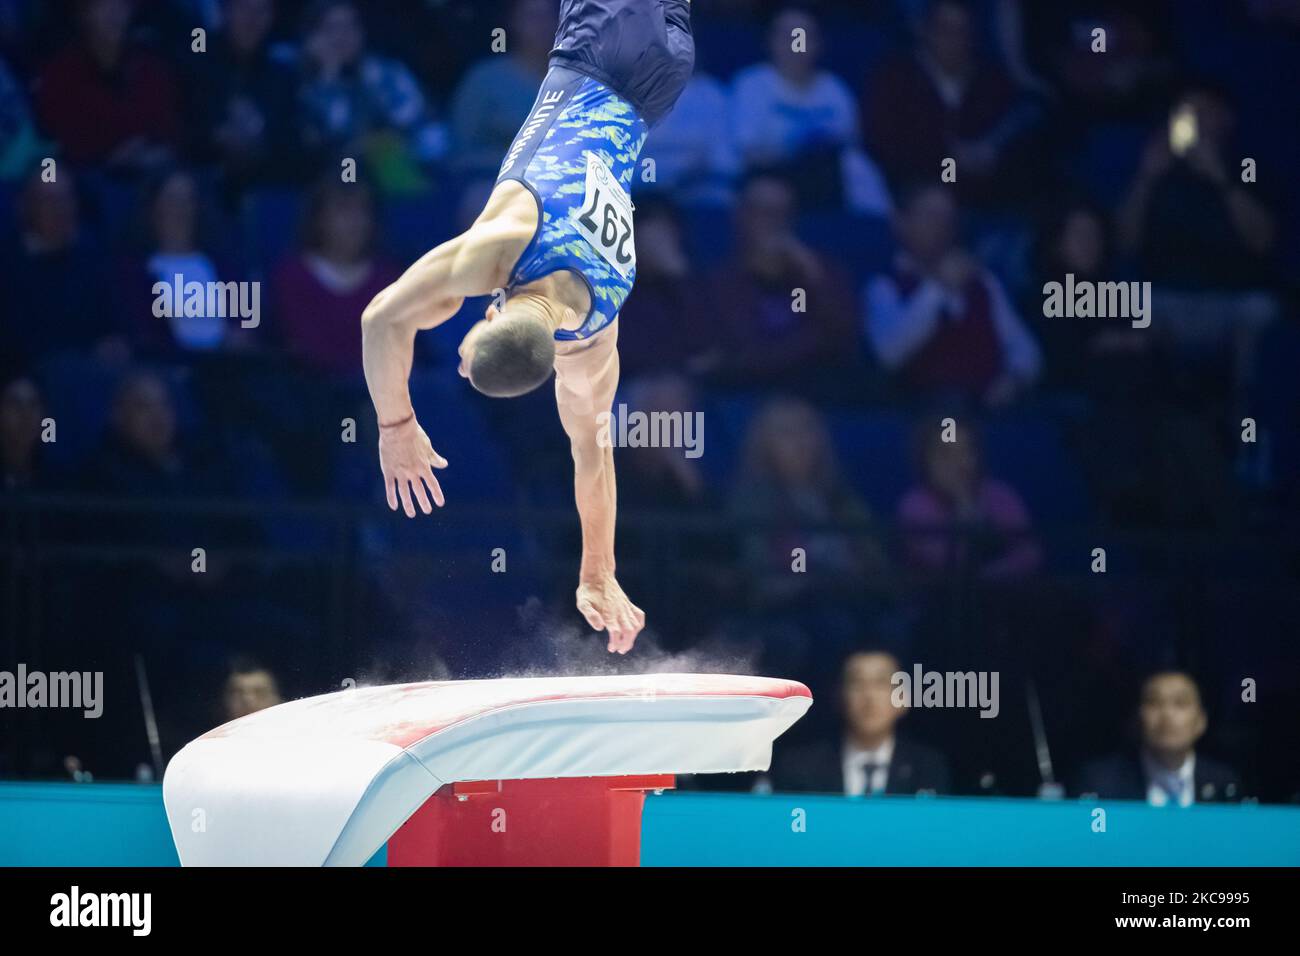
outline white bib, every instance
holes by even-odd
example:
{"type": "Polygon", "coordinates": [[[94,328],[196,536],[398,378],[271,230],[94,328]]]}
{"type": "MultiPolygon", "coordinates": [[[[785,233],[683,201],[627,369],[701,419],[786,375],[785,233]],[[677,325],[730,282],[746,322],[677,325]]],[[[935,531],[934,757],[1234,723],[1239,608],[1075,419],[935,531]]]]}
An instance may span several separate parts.
{"type": "Polygon", "coordinates": [[[572,214],[576,227],[603,258],[625,278],[630,278],[636,262],[633,223],[633,205],[627,192],[616,179],[611,169],[596,152],[588,151],[584,200],[580,209],[574,210],[572,214]]]}

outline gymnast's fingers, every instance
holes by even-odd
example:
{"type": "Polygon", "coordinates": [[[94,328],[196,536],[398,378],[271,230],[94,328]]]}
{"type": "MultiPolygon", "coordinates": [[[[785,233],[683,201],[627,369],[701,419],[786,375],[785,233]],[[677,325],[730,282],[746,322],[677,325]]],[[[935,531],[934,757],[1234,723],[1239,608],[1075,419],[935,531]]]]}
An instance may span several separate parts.
{"type": "Polygon", "coordinates": [[[397,481],[397,492],[400,498],[405,515],[410,518],[414,518],[416,513],[415,508],[412,502],[410,492],[408,479],[400,478],[397,481]]]}
{"type": "Polygon", "coordinates": [[[444,495],[437,479],[430,468],[427,464],[421,477],[425,486],[427,486],[430,494],[438,507],[443,507],[445,503],[444,495]]]}
{"type": "Polygon", "coordinates": [[[413,500],[424,514],[431,514],[433,510],[433,506],[426,491],[425,486],[420,476],[418,475],[409,482],[413,500]]]}
{"type": "Polygon", "coordinates": [[[577,607],[592,628],[597,631],[601,631],[605,629],[605,622],[600,614],[589,601],[583,601],[577,607]]]}

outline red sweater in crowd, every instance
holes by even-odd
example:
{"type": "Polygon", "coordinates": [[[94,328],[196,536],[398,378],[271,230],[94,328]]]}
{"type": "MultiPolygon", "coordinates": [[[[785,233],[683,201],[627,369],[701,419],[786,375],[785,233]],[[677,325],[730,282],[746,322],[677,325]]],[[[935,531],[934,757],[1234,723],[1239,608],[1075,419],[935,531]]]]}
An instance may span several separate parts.
{"type": "Polygon", "coordinates": [[[162,60],[141,49],[128,49],[114,70],[105,71],[83,46],[71,45],[55,56],[40,74],[36,94],[37,111],[44,131],[62,144],[65,156],[75,163],[102,164],[122,145],[137,138],[154,145],[175,146],[179,140],[179,92],[172,72],[162,60]]]}

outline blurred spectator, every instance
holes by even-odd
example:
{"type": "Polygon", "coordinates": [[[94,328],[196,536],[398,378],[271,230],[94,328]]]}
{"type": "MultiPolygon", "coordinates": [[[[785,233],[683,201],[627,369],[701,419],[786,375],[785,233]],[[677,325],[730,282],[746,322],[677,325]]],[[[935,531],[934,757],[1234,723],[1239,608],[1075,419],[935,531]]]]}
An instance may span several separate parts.
{"type": "Polygon", "coordinates": [[[241,718],[276,705],[283,702],[277,679],[270,669],[255,660],[238,656],[229,663],[222,694],[223,723],[241,718]]]}
{"type": "Polygon", "coordinates": [[[666,602],[656,617],[655,629],[681,647],[716,629],[728,612],[728,603],[718,597],[733,592],[737,579],[733,541],[708,521],[723,506],[700,464],[703,455],[708,454],[709,426],[701,395],[683,374],[665,370],[632,381],[621,398],[629,411],[655,415],[681,415],[683,447],[628,447],[617,450],[619,504],[620,508],[619,548],[630,559],[620,573],[627,573],[629,593],[641,593],[651,600],[668,584],[694,596],[693,602],[666,602]]]}
{"type": "Polygon", "coordinates": [[[736,213],[738,249],[710,278],[708,303],[718,330],[721,369],[753,382],[790,382],[816,375],[819,370],[844,364],[851,354],[852,330],[855,318],[851,294],[840,272],[801,241],[794,232],[794,194],[787,183],[771,176],[756,176],[744,188],[736,213]]]}
{"type": "MultiPolygon", "coordinates": [[[[696,457],[688,457],[684,447],[630,447],[619,451],[619,499],[632,508],[675,510],[681,513],[699,512],[713,502],[696,457]]],[[[635,380],[628,389],[627,404],[629,410],[653,413],[680,414],[684,419],[702,412],[700,396],[685,377],[672,372],[665,372],[635,380]]],[[[703,443],[705,436],[695,433],[695,441],[703,443]]]]}
{"type": "Polygon", "coordinates": [[[1141,738],[1138,752],[1114,755],[1087,765],[1080,778],[1080,792],[1106,799],[1143,800],[1154,806],[1189,806],[1194,803],[1237,802],[1243,797],[1240,779],[1234,770],[1197,752],[1196,745],[1206,731],[1208,721],[1195,680],[1181,670],[1154,674],[1143,684],[1138,714],[1141,738]]]}
{"type": "Polygon", "coordinates": [[[787,9],[774,18],[768,35],[770,61],[741,70],[734,79],[733,107],[735,140],[746,169],[785,175],[795,182],[801,204],[808,208],[850,208],[855,211],[883,215],[889,211],[889,196],[882,177],[861,151],[856,108],[852,93],[839,77],[819,67],[822,41],[817,20],[805,10],[787,9]]]}
{"type": "Polygon", "coordinates": [[[744,543],[744,560],[750,571],[750,581],[759,601],[774,606],[837,588],[860,589],[863,578],[881,572],[887,565],[882,551],[864,536],[869,529],[870,511],[844,477],[825,421],[812,406],[794,399],[776,399],[763,406],[750,424],[745,438],[742,464],[732,502],[733,512],[752,528],[744,543]],[[793,571],[796,548],[806,556],[806,573],[793,571]]]}
{"type": "Polygon", "coordinates": [[[642,155],[655,162],[655,181],[649,182],[637,181],[636,187],[642,194],[668,192],[683,206],[698,207],[729,206],[734,200],[734,189],[740,166],[736,148],[728,129],[719,127],[719,117],[729,116],[732,109],[729,88],[702,70],[697,56],[696,68],[671,113],[651,131],[642,155]]]}
{"type": "Polygon", "coordinates": [[[951,777],[947,759],[941,752],[896,733],[896,726],[909,708],[894,701],[893,676],[902,669],[892,654],[876,651],[859,651],[848,656],[842,667],[838,701],[843,723],[839,739],[786,747],[778,742],[772,765],[771,782],[775,791],[833,793],[849,796],[937,794],[945,794],[951,791],[951,777]]]}
{"type": "Polygon", "coordinates": [[[638,202],[636,229],[637,274],[636,295],[628,299],[620,313],[619,327],[620,361],[624,373],[630,377],[662,370],[685,372],[701,370],[710,361],[706,354],[713,343],[713,334],[704,315],[697,280],[683,246],[682,225],[674,209],[664,201],[647,199],[638,202]]]}
{"type": "Polygon", "coordinates": [[[1273,255],[1277,230],[1275,218],[1256,183],[1243,183],[1241,161],[1231,142],[1236,116],[1226,94],[1212,85],[1200,84],[1188,91],[1171,111],[1168,122],[1153,132],[1138,171],[1119,213],[1119,234],[1124,251],[1136,257],[1142,279],[1154,282],[1153,330],[1185,354],[1230,354],[1229,379],[1239,389],[1248,385],[1254,369],[1256,344],[1262,330],[1279,316],[1279,304],[1266,290],[1274,280],[1273,255]]]}
{"type": "Polygon", "coordinates": [[[1157,387],[1150,330],[1134,328],[1129,320],[1051,318],[1043,316],[1045,284],[1066,282],[1066,275],[1073,275],[1076,282],[1112,282],[1121,279],[1113,250],[1114,241],[1108,217],[1102,209],[1086,201],[1067,203],[1051,217],[1040,236],[1036,256],[1036,279],[1031,285],[1024,303],[1025,314],[1033,320],[1043,344],[1047,384],[1057,387],[1086,391],[1092,398],[1103,398],[1132,393],[1145,385],[1157,387]]]}
{"type": "Polygon", "coordinates": [[[134,6],[131,0],[77,0],[75,7],[79,37],[49,62],[37,83],[37,110],[44,130],[58,141],[66,157],[76,163],[101,164],[124,173],[154,169],[170,160],[181,138],[179,89],[167,64],[127,37],[134,6]]]}
{"type": "Polygon", "coordinates": [[[386,191],[402,193],[422,190],[427,185],[417,163],[438,159],[446,152],[445,132],[431,121],[427,104],[416,78],[403,63],[368,50],[359,9],[351,0],[316,0],[306,14],[300,65],[300,102],[303,112],[306,145],[324,165],[343,155],[366,159],[386,191]]]}
{"type": "Polygon", "coordinates": [[[104,307],[103,292],[106,282],[100,255],[85,239],[81,223],[79,198],[71,171],[63,166],[54,181],[46,182],[40,170],[30,174],[18,200],[19,227],[16,243],[6,246],[0,256],[0,314],[8,317],[0,324],[15,340],[15,350],[30,364],[64,351],[85,350],[117,351],[123,348],[113,311],[104,307]]]}
{"type": "Polygon", "coordinates": [[[124,498],[162,499],[220,493],[227,488],[215,463],[195,449],[182,446],[179,440],[176,402],[166,381],[154,372],[137,370],[127,374],[118,388],[112,403],[109,433],[102,448],[91,463],[88,477],[93,490],[124,498]]]}
{"type": "Polygon", "coordinates": [[[42,141],[36,128],[27,95],[20,82],[3,58],[0,58],[0,184],[20,180],[40,158],[52,152],[53,144],[42,141]]]}
{"type": "Polygon", "coordinates": [[[193,97],[198,114],[195,146],[199,159],[219,166],[228,188],[237,193],[247,186],[292,180],[301,176],[301,147],[294,94],[295,78],[292,69],[271,57],[269,38],[276,14],[276,0],[223,0],[224,27],[214,38],[205,56],[199,58],[193,97]]]}
{"type": "Polygon", "coordinates": [[[909,390],[922,393],[956,393],[971,396],[993,407],[1009,404],[1039,376],[1040,351],[998,280],[958,244],[958,212],[949,186],[935,184],[916,187],[902,199],[893,222],[900,249],[892,271],[871,280],[866,288],[867,337],[880,364],[899,375],[909,390]]]}
{"type": "Polygon", "coordinates": [[[495,173],[532,107],[546,70],[557,27],[557,5],[555,0],[513,0],[510,6],[504,53],[491,52],[465,73],[452,98],[450,113],[453,148],[452,161],[457,169],[472,174],[495,173]]]}
{"type": "Polygon", "coordinates": [[[35,382],[23,375],[9,380],[0,392],[0,494],[7,495],[30,490],[48,490],[48,475],[42,453],[41,433],[44,410],[41,394],[35,382]]]}
{"type": "Polygon", "coordinates": [[[345,184],[328,175],[313,190],[306,215],[301,251],[281,263],[274,276],[276,314],[282,340],[290,352],[317,373],[344,378],[358,377],[361,367],[359,317],[370,300],[397,277],[399,270],[375,255],[377,223],[374,196],[368,187],[360,184],[345,184]]]}
{"type": "MultiPolygon", "coordinates": [[[[173,358],[185,352],[201,353],[217,351],[230,343],[240,330],[240,315],[222,315],[218,309],[209,314],[208,304],[216,302],[206,294],[198,315],[185,314],[164,316],[155,315],[156,283],[167,286],[166,296],[175,313],[172,290],[176,284],[200,283],[207,290],[222,279],[216,261],[202,246],[199,233],[201,194],[193,173],[176,168],[160,176],[149,188],[145,205],[148,233],[144,255],[125,264],[122,279],[122,309],[133,330],[132,343],[151,354],[173,358]]],[[[196,310],[186,306],[184,314],[196,310]]]]}
{"type": "Polygon", "coordinates": [[[1017,88],[1001,67],[978,53],[972,11],[963,0],[936,0],[925,19],[914,52],[890,60],[870,81],[862,99],[868,105],[865,122],[875,152],[887,173],[897,181],[940,176],[943,159],[956,159],[956,187],[963,198],[981,201],[1007,197],[1012,189],[1022,186],[1029,166],[1019,161],[1018,149],[1038,118],[1038,109],[1017,88]]]}
{"type": "Polygon", "coordinates": [[[1254,184],[1242,183],[1240,162],[1231,148],[1235,114],[1224,92],[1204,84],[1189,90],[1171,111],[1168,124],[1162,124],[1152,133],[1139,169],[1119,215],[1120,237],[1124,250],[1137,257],[1143,278],[1164,286],[1182,289],[1227,288],[1256,288],[1270,279],[1268,268],[1276,234],[1275,219],[1254,184]]]}
{"type": "Polygon", "coordinates": [[[1007,483],[985,475],[980,442],[972,427],[960,428],[955,441],[944,441],[940,428],[928,423],[918,430],[918,468],[922,481],[905,494],[898,505],[898,517],[909,565],[927,572],[952,572],[967,565],[979,579],[990,582],[1015,581],[1037,572],[1042,560],[1040,548],[1031,531],[1030,514],[1019,494],[1007,483]]]}

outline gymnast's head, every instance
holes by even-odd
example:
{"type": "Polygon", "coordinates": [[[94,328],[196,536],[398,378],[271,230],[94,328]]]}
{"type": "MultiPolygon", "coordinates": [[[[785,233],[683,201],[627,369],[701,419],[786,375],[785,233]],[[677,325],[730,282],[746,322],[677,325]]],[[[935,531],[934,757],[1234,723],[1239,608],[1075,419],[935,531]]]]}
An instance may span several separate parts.
{"type": "Polygon", "coordinates": [[[552,375],[556,353],[554,335],[556,324],[552,317],[556,310],[553,304],[540,295],[524,293],[511,297],[500,307],[490,305],[484,318],[471,327],[459,347],[460,363],[458,371],[478,391],[491,397],[506,398],[521,396],[543,385],[552,375]]]}

